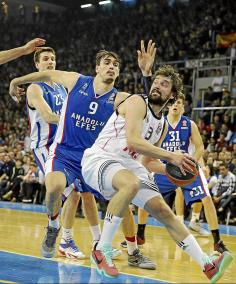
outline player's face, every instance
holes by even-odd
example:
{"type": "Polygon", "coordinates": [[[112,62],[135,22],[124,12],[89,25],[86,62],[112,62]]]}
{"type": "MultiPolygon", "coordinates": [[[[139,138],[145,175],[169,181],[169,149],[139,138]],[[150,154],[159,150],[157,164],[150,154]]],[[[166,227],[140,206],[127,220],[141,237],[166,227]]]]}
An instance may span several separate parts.
{"type": "Polygon", "coordinates": [[[42,52],[39,57],[39,62],[36,63],[36,67],[38,70],[38,71],[55,70],[56,66],[56,60],[55,55],[51,52],[42,52]]]}
{"type": "Polygon", "coordinates": [[[182,115],[184,112],[184,104],[182,99],[180,99],[176,100],[170,107],[169,105],[169,113],[173,115],[182,115]]]}
{"type": "Polygon", "coordinates": [[[151,104],[153,104],[161,106],[165,104],[169,99],[173,98],[172,91],[172,83],[171,78],[160,75],[158,75],[154,80],[152,84],[151,89],[149,94],[148,99],[151,104]]]}
{"type": "Polygon", "coordinates": [[[103,82],[109,84],[115,82],[116,79],[119,75],[119,70],[120,66],[119,63],[114,57],[110,56],[106,56],[101,59],[100,63],[101,64],[96,66],[96,71],[97,75],[99,75],[103,82]]]}

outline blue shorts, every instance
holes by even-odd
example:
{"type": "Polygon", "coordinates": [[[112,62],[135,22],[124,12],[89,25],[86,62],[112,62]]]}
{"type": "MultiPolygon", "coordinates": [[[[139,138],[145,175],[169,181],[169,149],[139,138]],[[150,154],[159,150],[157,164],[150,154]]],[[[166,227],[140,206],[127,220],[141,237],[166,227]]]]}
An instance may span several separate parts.
{"type": "Polygon", "coordinates": [[[85,183],[81,170],[82,170],[81,165],[81,152],[73,151],[64,151],[60,149],[55,149],[57,150],[52,153],[51,152],[51,147],[50,149],[50,153],[47,159],[45,168],[46,170],[46,174],[57,171],[62,172],[63,172],[66,178],[67,182],[67,186],[70,186],[73,182],[75,186],[75,190],[82,193],[86,192],[90,192],[96,197],[100,199],[105,199],[98,192],[85,183]]]}
{"type": "MultiPolygon", "coordinates": [[[[201,169],[199,169],[199,174],[196,180],[192,183],[182,188],[186,205],[190,205],[195,202],[200,200],[207,196],[210,196],[207,181],[201,169]]],[[[165,195],[168,193],[176,190],[177,186],[175,185],[171,182],[169,180],[165,175],[155,174],[154,177],[156,183],[158,187],[161,194],[165,195]]]]}

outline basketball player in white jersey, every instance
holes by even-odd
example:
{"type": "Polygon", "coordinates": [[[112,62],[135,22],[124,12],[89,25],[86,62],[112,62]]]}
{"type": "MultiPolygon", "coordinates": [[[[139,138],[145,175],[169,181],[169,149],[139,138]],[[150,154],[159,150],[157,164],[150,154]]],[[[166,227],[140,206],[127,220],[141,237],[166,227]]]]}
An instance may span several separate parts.
{"type": "MultiPolygon", "coordinates": [[[[35,160],[42,173],[45,174],[45,165],[48,155],[50,146],[54,139],[63,103],[67,96],[67,93],[63,85],[55,83],[49,80],[44,82],[38,82],[30,85],[27,90],[27,105],[31,132],[30,134],[31,142],[30,146],[32,150],[35,160]]],[[[79,194],[74,191],[72,187],[68,187],[65,192],[66,198],[69,194],[68,200],[66,200],[62,210],[62,236],[59,248],[59,254],[64,257],[83,259],[85,256],[75,244],[72,235],[72,226],[79,200],[79,194]]],[[[41,47],[35,52],[34,57],[35,65],[39,72],[50,70],[55,70],[56,64],[56,55],[54,50],[50,47],[41,47]]],[[[56,221],[49,219],[49,224],[56,221]]]]}
{"type": "Polygon", "coordinates": [[[33,52],[39,47],[45,44],[45,40],[40,38],[35,38],[24,45],[13,49],[2,51],[0,51],[0,65],[1,65],[8,62],[18,58],[24,55],[27,55],[33,52]]]}
{"type": "Polygon", "coordinates": [[[212,282],[216,282],[223,274],[226,268],[230,263],[233,257],[225,251],[218,259],[213,260],[204,254],[194,237],[190,234],[186,227],[179,221],[165,202],[158,191],[158,189],[148,171],[137,160],[138,156],[142,154],[153,158],[166,160],[180,167],[183,173],[185,169],[190,169],[194,164],[189,155],[178,152],[170,152],[154,146],[166,133],[162,134],[164,127],[164,118],[160,112],[170,99],[176,98],[182,91],[182,81],[179,76],[171,66],[163,66],[156,72],[149,96],[145,99],[139,95],[133,95],[129,97],[121,104],[117,107],[116,111],[111,117],[101,132],[93,146],[85,151],[82,161],[82,171],[85,181],[110,201],[108,206],[101,237],[99,242],[94,248],[91,258],[100,273],[114,277],[119,275],[118,271],[111,259],[111,242],[121,222],[125,212],[130,202],[144,209],[154,217],[158,219],[165,225],[171,236],[177,243],[182,248],[199,263],[199,264],[207,276],[212,282]]]}

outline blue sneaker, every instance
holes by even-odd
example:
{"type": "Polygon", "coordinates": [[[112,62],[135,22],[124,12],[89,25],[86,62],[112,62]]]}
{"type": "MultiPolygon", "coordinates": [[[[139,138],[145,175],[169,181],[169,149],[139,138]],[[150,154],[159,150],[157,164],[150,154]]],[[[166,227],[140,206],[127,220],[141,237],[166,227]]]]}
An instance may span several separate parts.
{"type": "Polygon", "coordinates": [[[85,256],[76,245],[73,239],[67,240],[66,240],[62,238],[60,243],[59,246],[58,254],[62,257],[64,257],[70,259],[85,259],[85,256]]]}
{"type": "Polygon", "coordinates": [[[41,255],[46,258],[50,258],[54,257],[56,250],[55,246],[57,237],[60,230],[60,229],[61,228],[57,229],[53,227],[48,226],[46,229],[46,234],[43,241],[41,245],[41,255]]]}

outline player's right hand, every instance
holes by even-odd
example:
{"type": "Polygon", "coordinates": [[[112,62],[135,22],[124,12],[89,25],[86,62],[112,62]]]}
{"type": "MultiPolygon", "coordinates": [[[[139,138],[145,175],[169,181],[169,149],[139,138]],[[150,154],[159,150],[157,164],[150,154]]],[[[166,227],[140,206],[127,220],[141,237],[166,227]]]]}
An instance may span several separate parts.
{"type": "Polygon", "coordinates": [[[152,72],[152,69],[154,62],[157,48],[155,47],[155,43],[150,40],[149,41],[147,47],[148,48],[145,48],[143,39],[141,42],[140,50],[137,51],[138,55],[138,64],[140,69],[141,69],[143,76],[151,76],[152,72]]]}
{"type": "Polygon", "coordinates": [[[19,103],[19,102],[21,98],[21,96],[25,95],[25,89],[17,86],[15,83],[14,79],[13,79],[10,84],[9,91],[9,93],[12,98],[15,102],[19,103]]]}
{"type": "Polygon", "coordinates": [[[170,161],[170,163],[171,163],[179,167],[181,171],[184,175],[186,175],[185,170],[187,170],[191,172],[193,171],[193,167],[196,167],[196,162],[193,157],[192,158],[189,154],[180,152],[181,151],[177,151],[175,152],[174,152],[170,161]]]}

